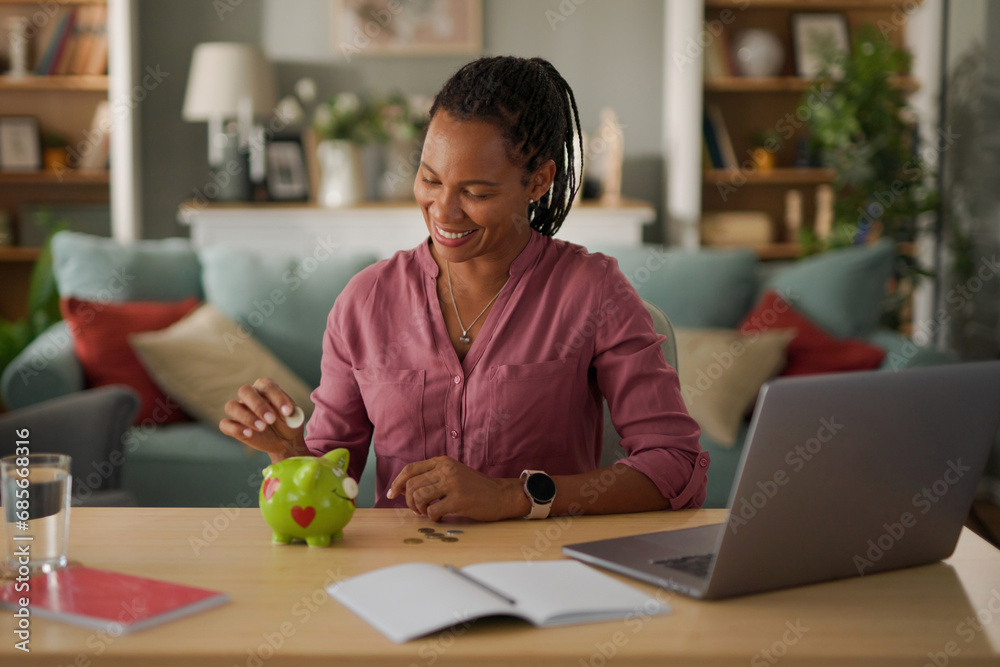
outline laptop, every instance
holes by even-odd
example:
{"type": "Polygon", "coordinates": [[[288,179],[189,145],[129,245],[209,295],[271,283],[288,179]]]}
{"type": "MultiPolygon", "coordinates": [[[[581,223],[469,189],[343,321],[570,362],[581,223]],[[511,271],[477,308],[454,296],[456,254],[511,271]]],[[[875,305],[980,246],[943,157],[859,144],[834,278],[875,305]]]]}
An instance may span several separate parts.
{"type": "Polygon", "coordinates": [[[718,599],[887,571],[939,561],[953,552],[1000,424],[1000,361],[947,365],[894,372],[880,371],[783,378],[767,382],[761,389],[730,496],[726,523],[568,545],[562,548],[567,556],[697,598],[718,599]]]}

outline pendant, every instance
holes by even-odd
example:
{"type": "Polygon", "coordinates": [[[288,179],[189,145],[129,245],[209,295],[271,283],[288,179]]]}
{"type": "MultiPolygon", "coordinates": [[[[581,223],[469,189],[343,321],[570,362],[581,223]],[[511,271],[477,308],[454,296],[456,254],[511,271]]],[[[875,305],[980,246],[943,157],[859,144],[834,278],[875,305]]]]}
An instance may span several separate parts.
{"type": "Polygon", "coordinates": [[[464,333],[460,336],[459,341],[464,344],[469,344],[470,342],[470,338],[464,333]]]}

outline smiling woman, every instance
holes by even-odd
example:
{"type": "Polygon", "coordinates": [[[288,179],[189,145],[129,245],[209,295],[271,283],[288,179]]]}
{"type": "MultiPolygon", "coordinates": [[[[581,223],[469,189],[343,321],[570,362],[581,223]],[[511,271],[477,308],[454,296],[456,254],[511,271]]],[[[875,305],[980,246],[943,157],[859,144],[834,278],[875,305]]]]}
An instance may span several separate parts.
{"type": "Polygon", "coordinates": [[[490,57],[467,64],[447,82],[434,101],[414,191],[429,233],[428,241],[359,272],[338,297],[327,321],[320,387],[311,395],[315,406],[306,435],[277,417],[290,414],[295,404],[276,383],[264,377],[239,389],[219,429],[278,460],[293,456],[316,456],[340,447],[350,451],[350,475],[359,479],[372,444],[376,455],[376,507],[405,506],[436,521],[449,514],[484,520],[564,514],[627,512],[700,506],[705,494],[708,455],[699,449],[698,426],[685,410],[676,371],[666,363],[649,313],[613,259],[552,238],[563,222],[576,194],[582,138],[573,91],[551,64],[541,58],[490,57]],[[606,475],[615,482],[592,491],[601,455],[604,399],[627,455],[606,475]]]}

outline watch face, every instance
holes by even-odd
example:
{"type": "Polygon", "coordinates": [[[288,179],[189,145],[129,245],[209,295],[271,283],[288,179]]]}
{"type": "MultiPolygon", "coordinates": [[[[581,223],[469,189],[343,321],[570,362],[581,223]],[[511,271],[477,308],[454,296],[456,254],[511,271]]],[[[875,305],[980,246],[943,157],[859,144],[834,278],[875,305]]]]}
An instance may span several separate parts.
{"type": "Polygon", "coordinates": [[[545,504],[552,501],[556,493],[556,487],[554,481],[547,474],[541,473],[535,473],[527,477],[526,483],[526,487],[529,494],[536,502],[545,504]]]}

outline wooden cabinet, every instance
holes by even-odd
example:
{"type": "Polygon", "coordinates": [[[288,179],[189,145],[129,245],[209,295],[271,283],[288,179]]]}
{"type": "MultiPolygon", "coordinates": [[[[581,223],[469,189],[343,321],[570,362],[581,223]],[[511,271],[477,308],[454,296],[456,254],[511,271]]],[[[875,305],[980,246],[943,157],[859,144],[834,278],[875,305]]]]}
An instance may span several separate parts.
{"type": "MultiPolygon", "coordinates": [[[[109,202],[109,172],[105,169],[83,171],[71,169],[60,171],[0,171],[0,215],[9,219],[14,247],[0,249],[0,315],[10,318],[24,315],[26,276],[37,253],[37,249],[19,247],[22,223],[18,214],[24,205],[52,204],[99,203],[109,202]]],[[[69,141],[69,152],[80,154],[92,148],[91,126],[98,105],[109,97],[109,78],[105,75],[31,75],[17,78],[3,73],[0,77],[0,116],[29,116],[36,120],[41,131],[59,134],[69,141]]],[[[61,0],[49,3],[32,2],[21,0],[0,0],[0,30],[7,41],[5,22],[9,17],[24,16],[33,22],[29,38],[30,65],[37,63],[42,51],[58,27],[63,14],[89,7],[106,5],[106,0],[61,0]]]]}
{"type": "MultiPolygon", "coordinates": [[[[728,132],[739,169],[705,169],[701,182],[701,210],[703,214],[720,211],[763,211],[772,221],[771,239],[755,247],[763,259],[785,259],[799,256],[799,247],[796,238],[785,229],[785,197],[790,188],[801,192],[802,226],[811,227],[816,215],[816,191],[818,186],[833,183],[833,170],[797,166],[802,141],[806,135],[805,121],[811,113],[808,103],[802,102],[816,82],[796,76],[795,51],[792,35],[792,15],[802,12],[835,12],[845,16],[852,37],[866,23],[879,26],[895,46],[904,45],[907,3],[889,0],[704,0],[705,41],[714,34],[709,28],[722,29],[719,45],[712,41],[704,48],[731,51],[734,38],[749,29],[764,29],[777,36],[784,48],[784,63],[778,75],[769,77],[714,76],[703,81],[703,104],[706,111],[716,109],[728,132]],[[778,138],[777,149],[773,150],[774,168],[769,171],[761,170],[752,157],[753,137],[768,131],[778,138]]],[[[913,78],[898,77],[895,83],[910,91],[919,85],[913,78]]]]}

